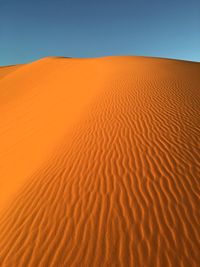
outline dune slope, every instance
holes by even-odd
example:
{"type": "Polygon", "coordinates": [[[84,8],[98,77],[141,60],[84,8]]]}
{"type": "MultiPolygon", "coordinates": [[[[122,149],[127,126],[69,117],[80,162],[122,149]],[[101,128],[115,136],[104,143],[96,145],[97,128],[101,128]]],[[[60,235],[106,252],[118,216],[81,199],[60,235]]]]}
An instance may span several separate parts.
{"type": "Polygon", "coordinates": [[[7,75],[11,73],[21,67],[23,65],[10,65],[12,66],[0,67],[0,80],[6,76],[7,75]]]}
{"type": "Polygon", "coordinates": [[[196,63],[163,59],[136,57],[107,57],[95,59],[46,58],[9,71],[5,68],[0,68],[0,248],[0,266],[38,266],[122,266],[149,267],[174,266],[178,267],[199,266],[200,260],[200,229],[199,225],[200,211],[199,199],[200,157],[200,64],[196,63]]]}

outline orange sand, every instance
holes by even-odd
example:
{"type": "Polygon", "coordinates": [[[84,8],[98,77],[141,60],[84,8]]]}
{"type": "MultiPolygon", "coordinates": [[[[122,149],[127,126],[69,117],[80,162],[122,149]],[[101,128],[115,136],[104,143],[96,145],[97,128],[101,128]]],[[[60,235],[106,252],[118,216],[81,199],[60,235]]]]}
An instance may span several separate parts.
{"type": "Polygon", "coordinates": [[[174,267],[198,267],[200,262],[200,228],[199,224],[200,212],[199,197],[200,181],[200,64],[196,63],[163,59],[136,57],[108,57],[95,59],[46,58],[30,64],[0,68],[0,260],[0,266],[11,267],[35,266],[40,267],[97,266],[174,267]]]}

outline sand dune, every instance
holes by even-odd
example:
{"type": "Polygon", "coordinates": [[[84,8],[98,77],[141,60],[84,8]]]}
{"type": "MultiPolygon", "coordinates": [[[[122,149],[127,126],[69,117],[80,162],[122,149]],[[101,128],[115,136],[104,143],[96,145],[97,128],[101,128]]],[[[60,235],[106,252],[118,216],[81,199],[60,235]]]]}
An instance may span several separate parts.
{"type": "Polygon", "coordinates": [[[200,266],[200,212],[199,197],[200,181],[200,63],[141,57],[107,57],[95,59],[46,58],[27,65],[0,68],[0,222],[0,266],[10,267],[29,266],[45,267],[50,266],[92,266],[177,267],[200,266]]]}
{"type": "Polygon", "coordinates": [[[22,65],[10,65],[12,66],[0,67],[0,80],[10,73],[11,73],[16,70],[20,68],[22,65]]]}

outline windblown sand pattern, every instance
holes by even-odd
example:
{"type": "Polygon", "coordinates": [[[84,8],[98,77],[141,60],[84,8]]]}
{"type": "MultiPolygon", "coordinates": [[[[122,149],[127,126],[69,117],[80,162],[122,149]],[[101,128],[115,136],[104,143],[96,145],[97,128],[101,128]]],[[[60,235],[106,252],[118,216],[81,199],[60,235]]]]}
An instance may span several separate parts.
{"type": "Polygon", "coordinates": [[[200,63],[137,57],[108,57],[96,59],[79,59],[49,58],[18,67],[0,68],[0,196],[0,266],[11,267],[35,266],[39,267],[78,266],[88,266],[181,267],[198,267],[200,263],[200,207],[199,203],[200,177],[200,63]]]}

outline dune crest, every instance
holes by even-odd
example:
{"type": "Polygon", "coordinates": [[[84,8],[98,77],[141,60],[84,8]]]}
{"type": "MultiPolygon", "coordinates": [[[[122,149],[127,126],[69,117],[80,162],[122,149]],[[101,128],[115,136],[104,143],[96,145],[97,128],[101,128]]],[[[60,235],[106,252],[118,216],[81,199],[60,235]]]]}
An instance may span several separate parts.
{"type": "Polygon", "coordinates": [[[200,259],[199,197],[200,151],[200,63],[141,57],[106,57],[95,59],[46,58],[9,71],[5,68],[0,68],[0,184],[0,266],[23,266],[96,266],[177,267],[198,266],[200,259]]]}

